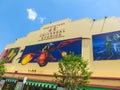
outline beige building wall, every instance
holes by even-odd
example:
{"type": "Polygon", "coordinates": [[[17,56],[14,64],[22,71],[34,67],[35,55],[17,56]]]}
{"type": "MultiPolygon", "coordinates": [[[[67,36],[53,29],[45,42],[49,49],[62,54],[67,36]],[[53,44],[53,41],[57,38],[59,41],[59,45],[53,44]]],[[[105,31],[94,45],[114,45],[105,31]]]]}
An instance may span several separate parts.
{"type": "MultiPolygon", "coordinates": [[[[102,60],[100,61],[91,61],[91,70],[95,73],[92,75],[96,76],[105,77],[119,77],[120,75],[119,69],[120,67],[120,60],[102,60]]],[[[120,30],[120,18],[112,17],[108,17],[108,18],[96,21],[95,21],[91,31],[91,35],[93,35],[105,33],[111,32],[118,31],[120,30]]],[[[92,50],[92,42],[91,45],[91,55],[93,51],[92,50]]],[[[92,54],[91,56],[93,56],[92,54]]],[[[93,58],[91,59],[93,60],[93,58]]],[[[91,38],[92,40],[92,37],[91,38]]]]}
{"type": "MultiPolygon", "coordinates": [[[[38,67],[40,66],[36,63],[29,63],[26,65],[20,65],[22,64],[18,63],[19,59],[22,54],[21,50],[24,50],[26,45],[27,46],[36,44],[40,44],[50,42],[63,40],[72,38],[81,37],[83,38],[82,43],[82,56],[84,59],[89,61],[89,65],[90,69],[93,73],[92,76],[95,77],[114,77],[112,78],[120,77],[120,71],[119,73],[120,64],[120,60],[108,60],[94,61],[93,58],[92,35],[100,34],[110,32],[119,31],[120,29],[120,18],[114,17],[107,17],[109,18],[105,18],[98,20],[94,21],[88,18],[81,19],[76,21],[72,21],[69,19],[67,19],[52,23],[45,25],[38,30],[31,32],[26,36],[22,38],[19,39],[13,43],[6,46],[6,48],[9,48],[20,47],[20,50],[17,56],[14,58],[13,63],[7,64],[6,63],[7,71],[9,72],[13,72],[17,71],[20,73],[24,73],[43,74],[51,74],[51,75],[55,72],[57,72],[58,63],[56,62],[52,63],[48,63],[45,67],[38,67]],[[53,27],[56,26],[56,30],[65,30],[63,31],[65,32],[61,33],[63,37],[51,39],[41,40],[41,39],[40,35],[49,32],[49,27],[53,27]],[[30,70],[36,70],[36,72],[30,72],[30,70]]],[[[106,85],[109,85],[108,81],[107,80],[106,85]]],[[[96,84],[93,82],[92,82],[92,84],[96,84]]],[[[90,80],[93,81],[94,81],[95,80],[90,80]]],[[[101,81],[100,82],[101,84],[101,81]]]]}
{"type": "MultiPolygon", "coordinates": [[[[7,48],[21,47],[20,48],[20,50],[17,56],[14,58],[13,63],[7,64],[6,65],[7,69],[9,72],[13,72],[17,71],[21,73],[32,73],[27,71],[32,70],[36,70],[37,72],[35,73],[44,74],[53,74],[53,72],[57,72],[57,62],[51,63],[47,63],[49,64],[44,67],[38,67],[40,66],[36,63],[29,63],[26,65],[20,65],[22,64],[18,63],[19,59],[22,54],[21,50],[24,50],[25,49],[25,45],[26,46],[37,44],[40,44],[50,42],[63,40],[72,38],[83,37],[87,38],[89,34],[88,33],[89,29],[91,25],[91,20],[87,18],[80,20],[71,22],[71,20],[69,19],[64,20],[57,22],[49,24],[44,26],[39,30],[37,30],[28,34],[27,36],[19,39],[15,42],[12,44],[7,45],[6,49],[7,48]],[[49,29],[47,29],[47,27],[56,26],[54,25],[58,25],[57,28],[58,32],[59,30],[63,30],[66,31],[62,33],[62,35],[63,37],[51,39],[46,40],[42,40],[40,41],[41,37],[40,39],[40,34],[42,34],[47,33],[49,29]],[[88,27],[84,27],[84,23],[86,26],[88,27]],[[80,33],[83,31],[84,31],[84,33],[80,33]],[[59,25],[62,24],[64,25],[59,25]]],[[[83,48],[82,53],[84,53],[88,55],[89,57],[89,53],[85,51],[84,50],[83,48]]],[[[83,54],[82,55],[89,60],[90,59],[83,54]]],[[[89,49],[85,47],[85,50],[89,51],[89,49]]],[[[82,44],[84,45],[84,41],[82,44]]]]}
{"type": "MultiPolygon", "coordinates": [[[[96,76],[111,76],[115,77],[120,75],[120,72],[118,72],[120,65],[119,66],[120,61],[118,60],[107,60],[97,61],[93,61],[92,46],[92,35],[104,33],[116,31],[120,30],[120,19],[115,17],[110,17],[108,18],[95,21],[90,20],[92,19],[87,18],[75,21],[71,21],[70,19],[63,20],[49,24],[44,26],[39,30],[34,31],[30,33],[25,37],[21,38],[17,40],[12,44],[7,45],[6,49],[7,48],[20,47],[20,50],[24,50],[25,48],[25,46],[27,46],[31,45],[44,43],[56,41],[73,38],[80,37],[87,38],[89,39],[83,39],[82,42],[82,57],[86,59],[87,60],[89,60],[90,64],[90,70],[94,72],[93,75],[96,76]],[[57,26],[57,28],[58,30],[63,29],[65,30],[65,32],[61,34],[65,37],[51,39],[45,40],[40,41],[40,34],[42,34],[48,32],[48,29],[44,29],[44,28],[60,24],[62,23],[66,23],[63,25],[57,26]]],[[[30,63],[27,65],[22,66],[19,62],[18,64],[19,59],[22,54],[23,53],[19,51],[18,55],[15,57],[12,64],[6,64],[7,67],[11,66],[11,70],[10,68],[7,70],[12,71],[10,70],[14,71],[14,70],[13,66],[21,72],[25,71],[25,72],[29,69],[38,69],[41,73],[45,71],[45,73],[49,73],[48,72],[52,74],[57,69],[53,69],[49,70],[52,65],[55,64],[54,66],[57,67],[57,63],[52,63],[48,64],[46,67],[42,68],[37,65],[32,63],[30,63]],[[24,67],[24,70],[20,70],[23,69],[24,67]],[[31,65],[31,67],[28,66],[31,65]],[[34,66],[35,65],[35,68],[34,66]],[[27,68],[28,67],[30,68],[27,68]]]]}

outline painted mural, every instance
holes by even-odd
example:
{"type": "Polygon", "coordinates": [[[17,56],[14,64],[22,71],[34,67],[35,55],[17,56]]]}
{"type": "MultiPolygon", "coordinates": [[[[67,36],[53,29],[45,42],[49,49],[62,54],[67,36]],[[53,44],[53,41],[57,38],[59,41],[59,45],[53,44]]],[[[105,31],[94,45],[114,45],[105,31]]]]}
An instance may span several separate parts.
{"type": "Polygon", "coordinates": [[[114,32],[107,33],[95,35],[92,36],[93,44],[93,56],[95,61],[102,60],[115,60],[120,59],[120,31],[118,31],[114,32]]]}
{"type": "Polygon", "coordinates": [[[16,55],[17,55],[20,48],[16,47],[18,48],[12,48],[4,50],[2,54],[0,56],[0,60],[5,60],[6,63],[11,63],[16,55]]]}
{"type": "Polygon", "coordinates": [[[70,53],[70,52],[74,52],[75,54],[80,55],[81,53],[81,38],[74,38],[76,39],[72,39],[59,41],[47,43],[34,45],[28,46],[26,46],[25,50],[24,50],[20,60],[19,63],[22,63],[20,64],[25,65],[30,62],[31,63],[36,62],[38,63],[40,67],[47,65],[48,62],[57,62],[66,55],[70,53]]]}

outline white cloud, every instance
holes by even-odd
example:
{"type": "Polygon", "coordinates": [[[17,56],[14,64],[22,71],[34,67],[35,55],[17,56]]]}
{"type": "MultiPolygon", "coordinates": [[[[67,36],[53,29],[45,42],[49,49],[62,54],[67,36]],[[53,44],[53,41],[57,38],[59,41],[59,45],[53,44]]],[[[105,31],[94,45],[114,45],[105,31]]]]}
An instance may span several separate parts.
{"type": "Polygon", "coordinates": [[[28,9],[27,10],[28,14],[28,18],[33,21],[34,20],[37,18],[37,14],[36,11],[35,11],[30,8],[28,9]]]}
{"type": "Polygon", "coordinates": [[[45,17],[40,17],[39,19],[41,24],[42,23],[43,23],[46,18],[45,17]]]}
{"type": "Polygon", "coordinates": [[[35,20],[39,20],[40,23],[43,23],[44,22],[46,18],[41,16],[38,16],[37,12],[34,10],[30,8],[28,10],[27,8],[28,15],[28,19],[29,19],[33,21],[35,20]]]}

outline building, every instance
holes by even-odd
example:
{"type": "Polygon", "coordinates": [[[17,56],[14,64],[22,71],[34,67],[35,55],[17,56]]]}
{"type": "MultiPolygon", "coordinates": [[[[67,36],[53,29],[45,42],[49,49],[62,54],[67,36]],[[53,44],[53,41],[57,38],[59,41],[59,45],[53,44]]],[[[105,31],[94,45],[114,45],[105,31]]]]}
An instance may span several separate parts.
{"type": "Polygon", "coordinates": [[[4,59],[6,60],[6,64],[5,65],[7,69],[7,73],[3,77],[6,78],[6,82],[13,82],[25,80],[27,79],[27,81],[24,85],[36,85],[41,85],[44,87],[52,87],[54,90],[57,86],[57,84],[54,84],[54,80],[53,73],[57,72],[58,62],[61,57],[71,51],[75,52],[75,54],[81,54],[81,56],[85,59],[89,61],[89,67],[90,69],[93,73],[91,79],[90,77],[90,82],[89,86],[92,88],[101,88],[101,90],[116,89],[120,90],[120,74],[119,70],[120,66],[120,42],[119,44],[120,38],[120,18],[114,17],[106,17],[102,19],[96,21],[88,18],[80,19],[81,20],[72,21],[69,19],[67,19],[45,25],[38,30],[31,32],[26,36],[22,38],[17,39],[14,43],[7,45],[5,49],[1,55],[0,59],[4,59]],[[49,52],[49,57],[44,58],[44,52],[49,52]],[[49,58],[49,61],[46,61],[46,58],[49,58]]]}

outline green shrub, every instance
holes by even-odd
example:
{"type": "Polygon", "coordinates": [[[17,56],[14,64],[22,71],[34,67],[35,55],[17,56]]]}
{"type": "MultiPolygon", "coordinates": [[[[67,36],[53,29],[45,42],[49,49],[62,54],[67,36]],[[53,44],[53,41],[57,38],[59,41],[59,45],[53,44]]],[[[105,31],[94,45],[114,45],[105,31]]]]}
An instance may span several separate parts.
{"type": "Polygon", "coordinates": [[[0,79],[5,73],[6,69],[4,65],[5,61],[4,59],[2,60],[0,60],[0,79]]]}
{"type": "Polygon", "coordinates": [[[68,55],[67,55],[60,60],[58,64],[59,65],[59,69],[57,73],[54,73],[55,81],[59,83],[69,90],[76,90],[78,86],[87,86],[88,82],[89,84],[89,79],[92,73],[93,72],[89,71],[88,65],[88,61],[84,60],[80,55],[76,55],[72,52],[68,55]]]}

